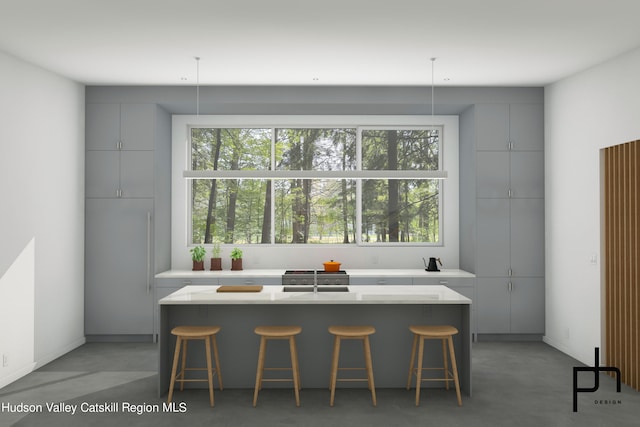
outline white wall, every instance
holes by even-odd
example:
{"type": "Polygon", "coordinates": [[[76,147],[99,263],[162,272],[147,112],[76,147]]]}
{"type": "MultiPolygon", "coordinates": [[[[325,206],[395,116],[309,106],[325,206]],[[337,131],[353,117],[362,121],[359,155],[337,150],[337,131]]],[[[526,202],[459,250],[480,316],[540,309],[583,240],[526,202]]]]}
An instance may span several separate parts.
{"type": "MultiPolygon", "coordinates": [[[[459,267],[459,133],[457,116],[323,116],[319,117],[301,116],[255,116],[251,117],[229,116],[205,116],[173,115],[172,157],[172,269],[190,269],[192,265],[187,240],[187,181],[181,176],[187,165],[187,126],[195,124],[204,125],[236,125],[241,126],[263,124],[280,125],[279,120],[287,120],[281,125],[302,125],[317,124],[318,119],[324,124],[339,126],[359,124],[368,126],[381,124],[414,126],[421,125],[444,125],[444,140],[443,169],[449,173],[443,184],[443,245],[438,246],[384,247],[372,247],[360,246],[355,251],[353,245],[251,245],[241,246],[243,250],[243,268],[322,269],[322,263],[333,259],[342,263],[342,269],[381,268],[405,268],[424,269],[422,257],[440,257],[445,268],[454,269],[459,267]]],[[[234,245],[222,245],[223,269],[230,269],[229,252],[234,245]]]]}
{"type": "Polygon", "coordinates": [[[585,363],[592,364],[594,347],[602,347],[604,337],[601,327],[601,263],[600,170],[599,155],[602,148],[640,139],[640,50],[636,50],[549,86],[545,90],[545,124],[546,282],[546,342],[585,363]]]}
{"type": "Polygon", "coordinates": [[[0,325],[0,353],[8,354],[8,366],[4,367],[0,364],[0,388],[4,378],[11,378],[20,369],[30,365],[38,367],[84,343],[84,86],[71,81],[0,52],[0,193],[1,197],[0,218],[0,280],[4,277],[18,259],[20,275],[15,281],[4,280],[0,293],[2,304],[11,304],[14,310],[23,310],[35,313],[32,326],[14,320],[10,328],[23,332],[9,335],[7,324],[0,325]],[[33,272],[26,271],[20,255],[32,243],[33,272]],[[29,282],[28,275],[33,274],[35,298],[24,298],[24,291],[15,289],[29,282]],[[21,350],[30,345],[35,349],[29,355],[21,350]]]}

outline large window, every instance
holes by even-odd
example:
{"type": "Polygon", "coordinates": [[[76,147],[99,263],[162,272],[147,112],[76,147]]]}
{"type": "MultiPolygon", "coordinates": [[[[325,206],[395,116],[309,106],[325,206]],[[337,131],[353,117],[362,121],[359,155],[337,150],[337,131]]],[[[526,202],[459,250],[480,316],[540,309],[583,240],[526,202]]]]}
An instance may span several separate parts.
{"type": "Polygon", "coordinates": [[[433,177],[432,172],[442,171],[442,126],[342,127],[215,127],[193,126],[189,132],[189,144],[190,186],[190,243],[210,243],[214,241],[232,244],[442,244],[442,181],[433,177]]]}

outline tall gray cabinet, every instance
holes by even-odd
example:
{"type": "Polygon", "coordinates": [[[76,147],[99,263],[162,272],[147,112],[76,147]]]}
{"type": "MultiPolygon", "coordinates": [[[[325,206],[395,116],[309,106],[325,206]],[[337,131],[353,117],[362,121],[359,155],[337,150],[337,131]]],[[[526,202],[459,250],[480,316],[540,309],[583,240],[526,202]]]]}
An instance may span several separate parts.
{"type": "Polygon", "coordinates": [[[154,104],[91,103],[86,105],[86,170],[85,293],[85,334],[88,340],[127,336],[135,340],[152,338],[154,314],[154,274],[168,268],[170,264],[169,218],[170,206],[170,117],[163,109],[154,104]]]}
{"type": "Polygon", "coordinates": [[[475,203],[474,252],[472,266],[477,278],[477,293],[476,302],[478,334],[525,334],[544,335],[544,132],[542,104],[476,104],[470,117],[473,123],[469,126],[475,134],[475,142],[473,152],[475,156],[475,196],[466,203],[475,203]]]}

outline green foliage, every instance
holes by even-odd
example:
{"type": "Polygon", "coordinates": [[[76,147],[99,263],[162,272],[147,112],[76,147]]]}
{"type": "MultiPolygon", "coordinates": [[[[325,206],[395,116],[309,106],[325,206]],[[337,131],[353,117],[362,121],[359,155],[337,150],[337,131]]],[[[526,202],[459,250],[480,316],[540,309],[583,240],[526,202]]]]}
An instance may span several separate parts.
{"type": "Polygon", "coordinates": [[[230,254],[231,259],[235,260],[240,259],[241,259],[243,255],[243,251],[237,247],[233,249],[230,254]]]}
{"type": "Polygon", "coordinates": [[[193,261],[199,262],[204,260],[204,259],[206,252],[205,248],[202,246],[196,246],[191,249],[190,250],[191,256],[193,261]]]}
{"type": "Polygon", "coordinates": [[[220,258],[221,254],[221,246],[220,242],[216,241],[213,242],[212,251],[212,258],[220,258]]]}
{"type": "MultiPolygon", "coordinates": [[[[360,230],[356,230],[356,180],[307,180],[297,179],[281,180],[219,179],[217,180],[192,180],[192,242],[239,244],[270,243],[273,222],[276,243],[338,244],[355,242],[356,233],[361,233],[363,242],[440,242],[440,181],[436,180],[378,180],[363,180],[361,186],[362,217],[360,230]],[[271,218],[272,208],[275,216],[271,218]]],[[[270,168],[272,136],[275,141],[275,163],[273,168],[277,170],[356,170],[356,128],[280,128],[276,129],[192,128],[192,170],[265,170],[270,168]]],[[[362,129],[362,170],[435,170],[439,169],[440,128],[374,129],[362,129]]]]}

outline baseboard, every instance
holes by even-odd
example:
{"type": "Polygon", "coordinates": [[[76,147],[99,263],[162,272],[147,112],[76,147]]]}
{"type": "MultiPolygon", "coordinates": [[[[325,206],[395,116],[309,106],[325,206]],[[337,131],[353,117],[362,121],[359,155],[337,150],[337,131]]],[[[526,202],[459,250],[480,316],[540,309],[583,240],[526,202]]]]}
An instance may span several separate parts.
{"type": "Polygon", "coordinates": [[[127,334],[123,335],[87,335],[85,340],[89,343],[98,343],[102,342],[109,343],[142,343],[153,342],[153,334],[142,334],[138,335],[130,334],[132,335],[127,334]]]}
{"type": "Polygon", "coordinates": [[[531,342],[536,342],[543,341],[543,336],[540,334],[477,334],[477,341],[480,342],[498,341],[501,342],[520,342],[524,341],[531,342]]]}
{"type": "Polygon", "coordinates": [[[73,350],[81,346],[86,343],[85,337],[81,337],[65,346],[40,358],[36,360],[34,369],[38,369],[43,366],[51,362],[73,350]]]}
{"type": "Polygon", "coordinates": [[[13,371],[4,377],[0,377],[0,389],[6,386],[28,374],[32,372],[35,368],[36,363],[32,363],[13,371]]]}

